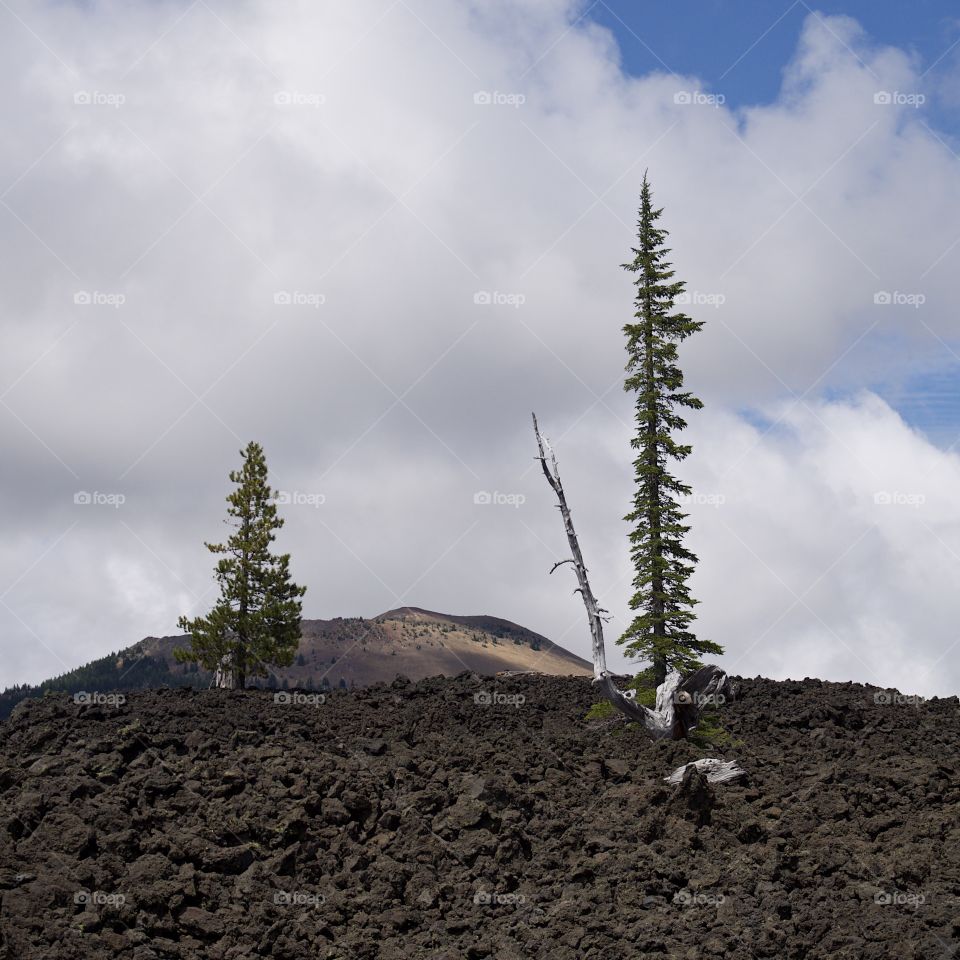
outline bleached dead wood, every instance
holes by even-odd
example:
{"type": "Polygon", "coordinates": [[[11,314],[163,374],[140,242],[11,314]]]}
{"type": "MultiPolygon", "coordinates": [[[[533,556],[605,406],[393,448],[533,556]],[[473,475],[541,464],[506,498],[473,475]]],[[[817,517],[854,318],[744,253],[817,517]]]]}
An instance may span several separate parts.
{"type": "Polygon", "coordinates": [[[557,499],[572,557],[554,565],[550,573],[563,563],[572,563],[578,582],[578,589],[586,609],[592,640],[594,681],[613,705],[630,719],[640,722],[656,740],[672,735],[674,724],[674,695],[681,681],[678,672],[670,673],[657,692],[656,710],[652,710],[636,703],[632,697],[617,689],[606,667],[603,631],[603,610],[598,604],[590,586],[586,568],[560,478],[555,454],[548,441],[540,433],[536,415],[532,416],[542,470],[557,499]]]}
{"type": "Polygon", "coordinates": [[[724,761],[712,758],[704,758],[679,767],[663,780],[671,784],[679,784],[688,768],[693,767],[705,774],[708,783],[722,783],[734,780],[744,775],[745,771],[737,765],[735,761],[724,761]]]}
{"type": "Polygon", "coordinates": [[[211,686],[220,689],[234,689],[235,685],[235,675],[232,666],[232,659],[229,653],[221,658],[215,671],[211,686]]]}

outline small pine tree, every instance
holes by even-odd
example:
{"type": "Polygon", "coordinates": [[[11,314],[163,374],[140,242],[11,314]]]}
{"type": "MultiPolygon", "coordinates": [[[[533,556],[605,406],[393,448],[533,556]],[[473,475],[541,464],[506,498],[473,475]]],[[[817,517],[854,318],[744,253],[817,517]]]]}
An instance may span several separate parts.
{"type": "Polygon", "coordinates": [[[221,596],[207,616],[194,619],[180,617],[179,627],[190,635],[191,648],[175,650],[175,656],[180,662],[197,661],[208,671],[225,665],[233,673],[234,687],[244,689],[248,677],[267,676],[269,665],[288,666],[294,661],[300,639],[301,599],[306,589],[295,584],[290,578],[288,554],[277,555],[270,553],[270,546],[283,523],[272,500],[273,494],[267,482],[268,470],[263,451],[259,444],[251,442],[242,453],[242,469],[230,472],[230,480],[238,486],[228,497],[228,525],[234,528],[226,544],[205,544],[212,553],[223,555],[216,565],[215,576],[221,588],[221,596]]]}
{"type": "Polygon", "coordinates": [[[677,344],[702,328],[703,324],[674,309],[676,300],[686,284],[674,280],[665,242],[669,232],[655,226],[663,211],[653,207],[650,185],[645,172],[642,186],[638,228],[638,247],[633,249],[634,259],[622,267],[636,275],[635,322],[625,325],[628,357],[625,390],[635,392],[637,433],[630,443],[638,455],[634,461],[636,488],[632,511],[624,518],[634,525],[630,538],[635,575],[631,609],[639,612],[617,643],[625,645],[629,655],[651,661],[655,686],[663,682],[670,667],[685,672],[700,665],[699,654],[722,654],[722,647],[711,641],[698,639],[689,627],[696,616],[687,583],[698,558],[684,546],[683,539],[689,528],[677,500],[692,489],[672,475],[666,466],[669,460],[680,461],[689,455],[692,447],[677,443],[672,435],[687,425],[676,409],[701,409],[702,402],[683,388],[683,374],[678,365],[677,344]]]}

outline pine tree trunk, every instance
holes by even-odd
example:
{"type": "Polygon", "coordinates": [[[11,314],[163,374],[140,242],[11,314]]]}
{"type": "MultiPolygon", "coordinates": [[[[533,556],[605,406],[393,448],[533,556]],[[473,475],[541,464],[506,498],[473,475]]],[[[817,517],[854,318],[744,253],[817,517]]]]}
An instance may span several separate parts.
{"type": "Polygon", "coordinates": [[[235,680],[234,687],[241,690],[245,689],[246,677],[246,641],[242,634],[238,634],[238,640],[236,645],[233,659],[233,663],[235,680]]]}
{"type": "Polygon", "coordinates": [[[665,681],[667,673],[666,659],[661,656],[653,656],[652,663],[654,678],[654,686],[658,687],[665,681]]]}
{"type": "MultiPolygon", "coordinates": [[[[661,526],[659,512],[661,493],[658,474],[657,441],[658,416],[656,407],[657,393],[655,389],[654,348],[654,334],[651,300],[648,292],[646,299],[645,338],[645,366],[647,406],[646,415],[648,481],[648,527],[650,531],[651,561],[653,565],[653,574],[651,582],[651,613],[653,617],[653,633],[655,637],[665,636],[663,595],[664,583],[658,567],[662,557],[661,526]]],[[[667,674],[667,664],[664,655],[655,654],[652,660],[655,686],[659,686],[665,681],[667,674]]]]}

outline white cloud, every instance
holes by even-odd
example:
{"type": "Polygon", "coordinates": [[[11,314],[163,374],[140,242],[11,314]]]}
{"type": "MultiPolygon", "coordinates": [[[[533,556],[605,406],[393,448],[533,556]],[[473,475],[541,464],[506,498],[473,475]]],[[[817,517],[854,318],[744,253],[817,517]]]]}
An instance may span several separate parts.
{"type": "Polygon", "coordinates": [[[781,411],[782,423],[768,434],[730,418],[719,417],[699,428],[699,469],[710,464],[710,472],[695,476],[696,486],[725,493],[727,500],[719,508],[697,507],[697,536],[702,556],[701,589],[704,625],[736,649],[729,666],[776,676],[828,676],[946,694],[957,688],[953,646],[959,639],[949,609],[960,556],[960,508],[955,493],[960,476],[960,456],[933,448],[876,396],[867,393],[847,403],[818,403],[781,411]]]}
{"type": "Polygon", "coordinates": [[[694,293],[723,295],[723,305],[695,307],[708,326],[683,352],[690,383],[709,403],[692,427],[691,477],[728,498],[695,511],[703,631],[726,644],[736,670],[868,678],[868,666],[887,682],[923,691],[956,689],[959,678],[949,656],[950,578],[959,548],[949,491],[956,460],[907,430],[877,398],[825,404],[824,387],[853,389],[925,369],[957,333],[951,286],[960,200],[956,159],[911,105],[874,103],[877,91],[919,91],[920,69],[901,51],[874,47],[849,19],[809,19],[777,102],[745,111],[675,102],[677,92],[703,89],[697,77],[624,76],[610,34],[576,18],[572,3],[490,4],[272,4],[12,5],[34,33],[12,19],[0,38],[0,73],[11,107],[0,168],[0,300],[5,347],[0,362],[5,547],[0,548],[0,584],[17,581],[1,608],[8,682],[38,678],[61,669],[46,647],[72,662],[174,628],[188,595],[208,589],[210,561],[200,541],[217,537],[227,474],[247,438],[264,442],[279,488],[325,493],[324,505],[290,507],[284,534],[312,616],[371,614],[403,602],[514,618],[586,653],[582,614],[559,579],[544,576],[563,543],[545,485],[532,469],[528,411],[535,407],[557,440],[597,584],[624,623],[630,403],[622,393],[622,323],[631,315],[629,279],[618,267],[629,255],[640,174],[648,166],[671,233],[676,267],[694,293]],[[773,410],[809,391],[778,429],[762,436],[736,410],[773,410]],[[77,489],[124,492],[123,509],[79,511],[72,502],[77,489]],[[866,502],[886,490],[929,493],[922,509],[866,502]],[[476,507],[476,490],[526,494],[523,508],[476,507]],[[924,294],[923,306],[873,303],[877,291],[924,294]],[[122,306],[73,303],[77,291],[124,296],[122,306]],[[473,302],[481,290],[514,298],[498,305],[473,302]],[[280,291],[303,293],[302,303],[275,304],[280,291]]]}

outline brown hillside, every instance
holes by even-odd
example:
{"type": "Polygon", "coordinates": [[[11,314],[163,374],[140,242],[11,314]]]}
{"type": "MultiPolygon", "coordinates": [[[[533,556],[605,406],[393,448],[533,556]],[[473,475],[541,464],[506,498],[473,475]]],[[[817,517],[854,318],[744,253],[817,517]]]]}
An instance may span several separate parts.
{"type": "MultiPolygon", "coordinates": [[[[506,671],[583,676],[592,674],[591,664],[538,634],[509,621],[490,616],[454,616],[407,606],[372,618],[337,618],[330,620],[303,620],[298,659],[291,667],[275,670],[278,682],[286,681],[290,687],[359,686],[391,680],[399,674],[415,681],[430,676],[453,676],[465,671],[488,675],[506,671]]],[[[174,674],[185,674],[187,667],[173,660],[173,649],[187,644],[186,635],[146,639],[129,652],[163,658],[174,674]]]]}

